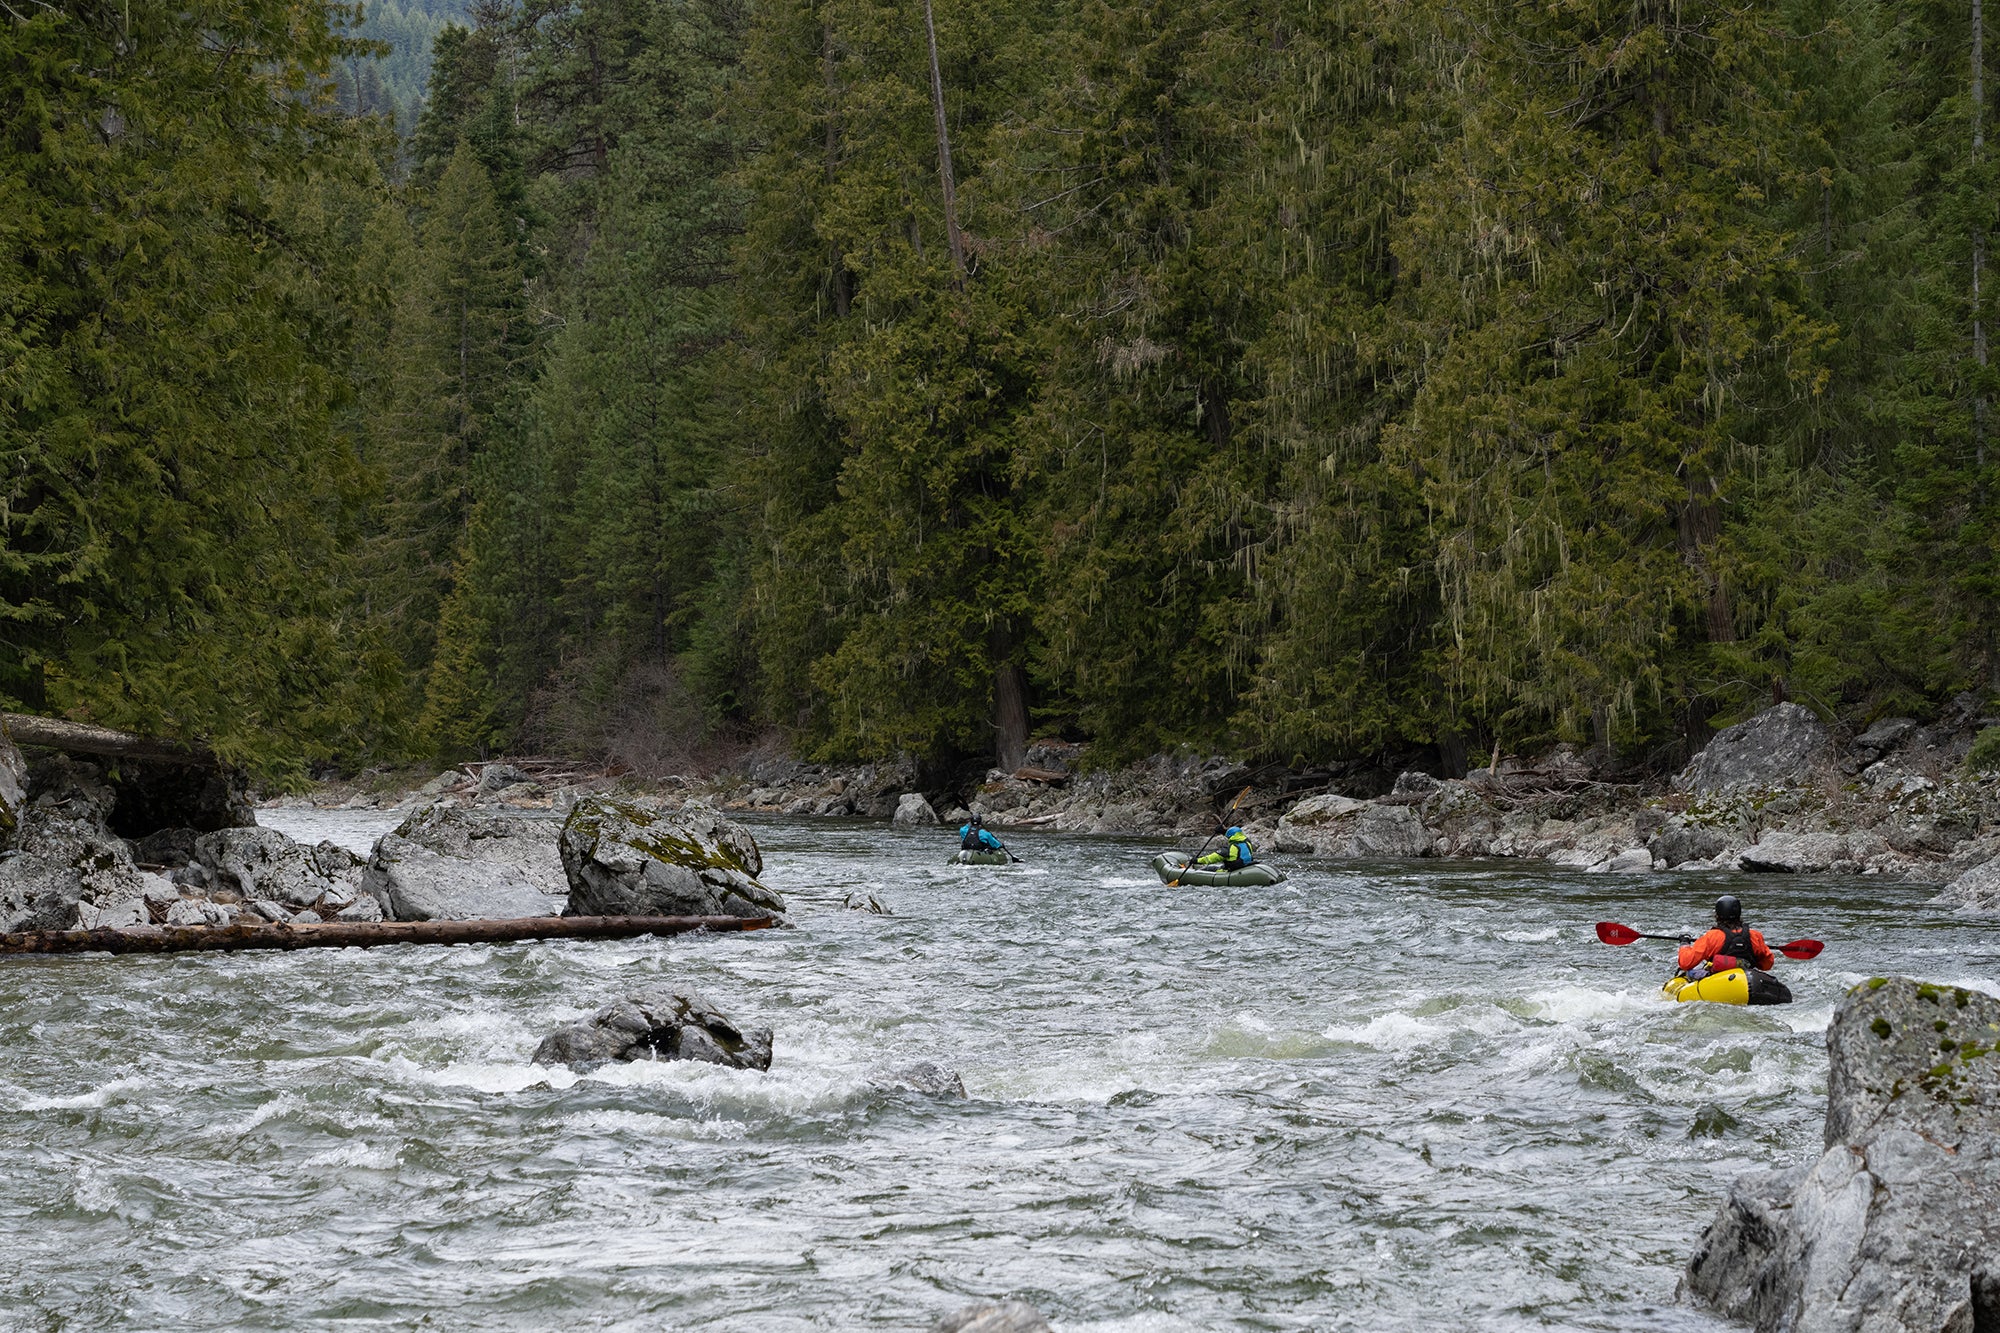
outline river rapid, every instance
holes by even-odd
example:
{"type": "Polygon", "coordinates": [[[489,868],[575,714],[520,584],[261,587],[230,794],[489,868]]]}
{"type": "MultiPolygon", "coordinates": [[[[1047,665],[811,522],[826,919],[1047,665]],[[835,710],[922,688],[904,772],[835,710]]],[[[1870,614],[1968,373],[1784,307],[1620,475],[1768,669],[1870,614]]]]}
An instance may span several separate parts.
{"type": "MultiPolygon", "coordinates": [[[[1715,1329],[1729,1324],[1671,1303],[1676,1277],[1726,1182],[1745,1169],[1803,1162],[1818,1148],[1827,1069],[1822,1033],[1845,987],[1887,971],[2000,992],[2000,929],[1923,907],[1931,890],[1869,879],[1681,875],[1593,876],[1525,863],[1336,863],[1281,857],[1293,879],[1275,890],[1166,889],[1137,841],[1020,835],[1018,867],[948,868],[949,838],[855,823],[750,821],[798,928],[716,938],[200,956],[0,959],[0,1092],[12,1146],[0,1190],[0,1328],[918,1329],[975,1298],[1021,1296],[1066,1330],[1715,1329]],[[585,1077],[528,1063],[539,1037],[635,986],[694,986],[740,1021],[777,1030],[769,1074],[670,1063],[619,1066],[585,1077]],[[1756,1011],[1659,999],[1668,945],[1598,945],[1590,923],[1609,918],[1654,931],[1697,925],[1721,891],[1737,892],[1768,939],[1824,938],[1819,961],[1780,966],[1799,1003],[1756,1011]],[[959,1070],[972,1099],[948,1102],[881,1086],[890,1070],[921,1058],[959,1070]],[[894,916],[841,909],[852,892],[876,894],[894,916]]],[[[329,835],[363,850],[394,816],[267,810],[265,820],[306,841],[329,835]]]]}

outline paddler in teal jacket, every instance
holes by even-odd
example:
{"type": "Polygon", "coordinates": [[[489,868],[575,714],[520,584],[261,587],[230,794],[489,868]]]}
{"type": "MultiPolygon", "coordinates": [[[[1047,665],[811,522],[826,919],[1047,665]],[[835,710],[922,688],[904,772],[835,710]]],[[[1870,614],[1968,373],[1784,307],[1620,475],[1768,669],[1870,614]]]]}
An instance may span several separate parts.
{"type": "Polygon", "coordinates": [[[1254,851],[1247,836],[1241,827],[1232,827],[1227,830],[1227,840],[1222,850],[1198,857],[1197,865],[1219,865],[1230,871],[1246,868],[1255,863],[1254,851]]]}
{"type": "Polygon", "coordinates": [[[1005,846],[999,838],[984,828],[981,816],[975,813],[969,816],[968,823],[960,827],[961,849],[967,851],[1006,851],[1005,846]]]}

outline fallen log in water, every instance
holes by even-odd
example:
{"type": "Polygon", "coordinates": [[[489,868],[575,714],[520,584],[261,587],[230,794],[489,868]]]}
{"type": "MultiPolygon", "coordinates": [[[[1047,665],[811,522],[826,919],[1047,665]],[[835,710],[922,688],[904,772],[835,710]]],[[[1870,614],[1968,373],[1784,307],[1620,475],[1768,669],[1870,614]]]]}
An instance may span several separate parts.
{"type": "Polygon", "coordinates": [[[0,936],[0,954],[47,954],[88,952],[147,953],[361,947],[397,944],[460,944],[542,939],[612,939],[685,934],[698,931],[735,932],[763,929],[781,924],[780,918],[712,916],[644,917],[583,916],[408,922],[234,925],[225,927],[159,926],[9,933],[0,936]]]}

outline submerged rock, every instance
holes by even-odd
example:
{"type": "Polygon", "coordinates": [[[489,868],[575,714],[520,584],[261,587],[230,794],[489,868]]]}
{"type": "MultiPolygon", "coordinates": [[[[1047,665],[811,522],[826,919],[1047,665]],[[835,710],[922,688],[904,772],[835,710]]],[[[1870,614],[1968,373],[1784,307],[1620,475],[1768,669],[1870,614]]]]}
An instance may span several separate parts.
{"type": "Polygon", "coordinates": [[[1971,1333],[2000,1326],[2000,1000],[1972,991],[1895,978],[1867,982],[1845,998],[1826,1033],[1830,1062],[1824,1151],[1816,1162],[1785,1171],[1752,1173],[1736,1181],[1685,1270],[1681,1290],[1763,1330],[1851,1330],[1855,1333],[1971,1333]]]}
{"type": "Polygon", "coordinates": [[[1706,795],[1780,786],[1803,779],[1832,758],[1832,735],[1811,711],[1795,703],[1782,703],[1716,734],[1683,770],[1678,783],[1683,789],[1706,795]]]}
{"type": "Polygon", "coordinates": [[[1037,1309],[1024,1302],[1011,1300],[1003,1302],[973,1305],[941,1318],[933,1326],[932,1333],[1053,1333],[1051,1326],[1037,1309]]]}
{"type": "Polygon", "coordinates": [[[577,803],[563,827],[558,844],[571,893],[565,915],[716,915],[755,917],[783,914],[784,899],[755,880],[762,867],[761,855],[748,831],[702,806],[692,806],[673,812],[637,803],[589,797],[577,803]]]}
{"type": "Polygon", "coordinates": [[[774,1036],[769,1028],[742,1029],[695,992],[651,991],[636,993],[602,1009],[590,1019],[560,1027],[540,1042],[532,1061],[546,1065],[563,1064],[582,1073],[615,1061],[655,1060],[692,1060],[746,1069],[769,1070],[774,1036]]]}
{"type": "Polygon", "coordinates": [[[887,1079],[888,1086],[929,1096],[951,1100],[967,1100],[968,1096],[960,1074],[928,1061],[921,1061],[894,1071],[887,1079]]]}

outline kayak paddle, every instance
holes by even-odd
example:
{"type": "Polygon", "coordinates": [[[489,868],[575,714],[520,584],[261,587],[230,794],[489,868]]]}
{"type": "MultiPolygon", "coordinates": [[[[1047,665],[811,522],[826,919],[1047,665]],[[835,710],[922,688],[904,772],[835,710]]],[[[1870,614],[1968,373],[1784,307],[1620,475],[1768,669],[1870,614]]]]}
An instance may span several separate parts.
{"type": "Polygon", "coordinates": [[[1211,835],[1173,878],[1167,882],[1167,887],[1180,887],[1179,874],[1195,867],[1199,857],[1205,853],[1215,837],[1220,836],[1227,831],[1227,816],[1232,815],[1242,800],[1253,790],[1253,786],[1246,786],[1238,794],[1224,813],[1224,817],[1218,821],[1224,826],[1215,834],[1211,835]]]}
{"type": "MultiPolygon", "coordinates": [[[[1596,924],[1596,934],[1602,942],[1616,946],[1628,945],[1642,939],[1656,939],[1686,944],[1693,942],[1694,937],[1683,935],[1668,935],[1643,933],[1618,923],[1605,921],[1596,924]]],[[[1823,942],[1810,939],[1801,939],[1773,947],[1775,951],[1795,960],[1804,961],[1816,957],[1824,948],[1823,942]]]]}

